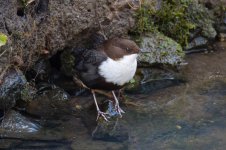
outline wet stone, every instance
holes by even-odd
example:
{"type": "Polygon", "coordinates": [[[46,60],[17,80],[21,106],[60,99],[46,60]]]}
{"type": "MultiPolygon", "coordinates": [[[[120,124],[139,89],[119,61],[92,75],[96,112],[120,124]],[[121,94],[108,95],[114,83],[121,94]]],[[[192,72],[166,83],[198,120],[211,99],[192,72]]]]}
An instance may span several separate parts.
{"type": "Polygon", "coordinates": [[[186,47],[185,49],[188,50],[192,49],[196,49],[203,48],[207,46],[208,40],[205,38],[201,36],[200,36],[198,37],[197,37],[190,42],[186,47]]]}
{"type": "Polygon", "coordinates": [[[223,41],[222,42],[226,40],[226,33],[220,33],[218,36],[219,41],[223,41]]]}
{"type": "Polygon", "coordinates": [[[182,75],[178,73],[171,70],[167,70],[156,68],[140,68],[138,71],[140,75],[134,78],[134,83],[130,83],[125,89],[126,93],[131,94],[143,94],[151,92],[168,87],[178,85],[181,83],[185,82],[185,80],[182,76],[182,75]]]}
{"type": "Polygon", "coordinates": [[[21,94],[22,88],[23,90],[27,83],[25,76],[23,74],[20,70],[11,69],[7,71],[3,78],[3,80],[1,84],[0,85],[0,110],[6,110],[15,106],[17,100],[21,99],[21,94]]]}
{"type": "Polygon", "coordinates": [[[223,22],[226,26],[226,18],[225,19],[224,17],[223,22]]]}
{"type": "MultiPolygon", "coordinates": [[[[226,25],[225,24],[221,24],[217,26],[216,27],[217,32],[218,30],[218,33],[226,33],[226,25]]],[[[223,20],[226,21],[226,19],[223,20]]]]}
{"type": "Polygon", "coordinates": [[[72,114],[73,110],[72,111],[72,106],[70,106],[69,95],[63,90],[59,88],[55,88],[55,89],[44,90],[35,97],[34,100],[29,103],[26,108],[26,112],[32,115],[34,115],[40,117],[51,119],[62,117],[67,114],[72,114]]]}
{"type": "Polygon", "coordinates": [[[30,133],[40,131],[38,130],[42,127],[40,125],[29,120],[29,119],[17,112],[12,110],[5,115],[3,121],[2,119],[1,127],[0,129],[1,133],[11,132],[18,133],[30,133]]]}

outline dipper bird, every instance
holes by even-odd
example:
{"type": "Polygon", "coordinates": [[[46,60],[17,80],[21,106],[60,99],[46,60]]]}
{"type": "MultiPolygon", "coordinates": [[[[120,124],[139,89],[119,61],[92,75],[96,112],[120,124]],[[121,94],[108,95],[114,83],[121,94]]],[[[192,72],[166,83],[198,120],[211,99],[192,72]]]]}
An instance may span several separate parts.
{"type": "Polygon", "coordinates": [[[81,81],[83,86],[88,88],[91,90],[96,107],[97,111],[97,121],[101,115],[107,122],[107,113],[100,111],[96,98],[95,94],[95,90],[111,91],[114,99],[114,104],[115,110],[121,117],[122,115],[120,114],[125,112],[120,108],[119,103],[114,91],[120,89],[127,83],[132,79],[135,74],[137,66],[137,57],[140,50],[136,43],[132,41],[127,39],[117,38],[113,38],[108,40],[107,40],[91,49],[85,49],[74,51],[74,55],[76,55],[75,66],[75,70],[76,74],[75,79],[81,81]]]}

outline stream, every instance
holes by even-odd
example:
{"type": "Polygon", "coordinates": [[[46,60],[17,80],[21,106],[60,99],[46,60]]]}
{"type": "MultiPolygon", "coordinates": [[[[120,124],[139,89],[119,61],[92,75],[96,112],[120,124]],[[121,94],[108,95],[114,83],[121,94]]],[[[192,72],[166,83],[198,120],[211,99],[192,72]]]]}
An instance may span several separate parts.
{"type": "MultiPolygon", "coordinates": [[[[174,150],[180,149],[187,150],[191,150],[195,149],[202,150],[224,150],[226,146],[226,49],[226,43],[214,43],[214,51],[209,53],[200,53],[190,54],[186,56],[185,61],[189,64],[182,67],[179,73],[183,81],[172,78],[164,78],[158,82],[148,81],[134,92],[126,94],[127,101],[121,105],[125,113],[122,118],[112,120],[113,132],[107,135],[101,131],[101,127],[96,124],[96,113],[95,109],[82,111],[86,104],[95,108],[92,98],[90,94],[86,94],[82,96],[75,96],[67,100],[67,104],[61,106],[62,110],[53,107],[50,114],[45,112],[48,107],[40,108],[34,104],[33,109],[42,113],[41,117],[31,113],[20,114],[15,111],[10,112],[11,116],[18,119],[10,120],[6,115],[0,129],[0,149],[18,149],[67,150],[69,149],[80,150],[174,150]],[[157,86],[158,88],[154,90],[149,87],[157,86]]],[[[47,100],[55,97],[45,96],[47,100]]]]}

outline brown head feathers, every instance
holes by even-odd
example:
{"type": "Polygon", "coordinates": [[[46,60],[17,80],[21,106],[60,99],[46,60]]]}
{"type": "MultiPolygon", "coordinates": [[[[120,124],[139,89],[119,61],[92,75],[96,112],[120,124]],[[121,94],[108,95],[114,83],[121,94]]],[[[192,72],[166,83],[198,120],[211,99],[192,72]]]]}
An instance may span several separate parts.
{"type": "Polygon", "coordinates": [[[106,40],[100,48],[101,50],[102,51],[107,54],[107,56],[115,60],[118,59],[119,59],[126,55],[135,54],[139,53],[140,49],[139,48],[135,42],[131,40],[120,38],[115,38],[107,40],[106,40]]]}

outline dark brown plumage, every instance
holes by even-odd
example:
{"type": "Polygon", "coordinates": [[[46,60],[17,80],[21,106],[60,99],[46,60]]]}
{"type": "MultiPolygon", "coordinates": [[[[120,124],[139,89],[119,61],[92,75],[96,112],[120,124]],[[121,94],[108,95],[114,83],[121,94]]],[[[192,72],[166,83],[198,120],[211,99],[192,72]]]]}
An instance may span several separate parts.
{"type": "Polygon", "coordinates": [[[137,62],[136,61],[137,54],[139,53],[139,47],[132,41],[127,39],[117,38],[112,38],[114,39],[107,40],[91,49],[85,49],[75,52],[76,61],[75,64],[76,75],[82,82],[87,88],[91,89],[97,109],[98,113],[98,117],[102,115],[106,121],[107,119],[106,114],[100,111],[96,101],[95,90],[103,90],[112,91],[113,96],[115,100],[115,108],[121,117],[121,113],[124,112],[119,106],[118,101],[114,93],[114,91],[122,88],[133,76],[135,74],[137,62]]]}

